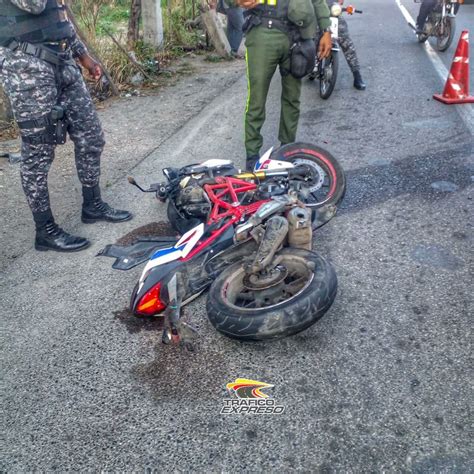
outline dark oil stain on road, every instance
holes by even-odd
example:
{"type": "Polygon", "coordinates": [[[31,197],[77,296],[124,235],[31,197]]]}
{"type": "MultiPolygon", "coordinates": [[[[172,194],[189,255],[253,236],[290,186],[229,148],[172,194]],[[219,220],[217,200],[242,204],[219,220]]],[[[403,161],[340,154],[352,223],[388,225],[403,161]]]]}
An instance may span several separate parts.
{"type": "Polygon", "coordinates": [[[153,222],[137,228],[128,233],[117,240],[116,243],[117,245],[126,246],[131,244],[135,242],[140,238],[147,237],[173,237],[177,236],[177,233],[168,222],[164,221],[160,221],[158,222],[153,222]]]}
{"type": "Polygon", "coordinates": [[[470,173],[465,158],[471,154],[471,147],[463,146],[456,149],[427,154],[422,156],[418,155],[409,156],[380,165],[370,165],[345,172],[348,185],[345,199],[339,209],[340,214],[356,212],[379,205],[391,199],[404,195],[409,195],[429,201],[437,201],[464,189],[471,185],[470,173]]]}
{"type": "Polygon", "coordinates": [[[163,328],[163,318],[155,316],[145,317],[147,316],[139,317],[135,316],[129,308],[126,308],[121,310],[113,312],[114,320],[124,324],[128,332],[132,334],[137,333],[143,331],[155,331],[160,332],[160,339],[161,337],[161,331],[163,328]]]}
{"type": "Polygon", "coordinates": [[[164,400],[188,400],[192,401],[221,400],[228,394],[225,390],[225,384],[231,381],[228,375],[234,373],[223,352],[206,345],[200,343],[198,339],[195,343],[195,348],[193,352],[188,351],[181,345],[163,345],[159,337],[154,348],[155,358],[152,362],[135,365],[132,370],[132,375],[141,383],[145,383],[150,389],[155,400],[160,403],[164,400]]]}

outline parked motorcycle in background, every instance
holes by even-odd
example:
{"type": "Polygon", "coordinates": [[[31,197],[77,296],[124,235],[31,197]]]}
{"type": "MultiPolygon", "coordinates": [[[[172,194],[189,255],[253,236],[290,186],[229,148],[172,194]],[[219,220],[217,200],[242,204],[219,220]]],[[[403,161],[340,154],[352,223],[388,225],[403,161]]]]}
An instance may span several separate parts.
{"type": "Polygon", "coordinates": [[[317,56],[313,72],[308,76],[309,80],[319,79],[320,83],[320,97],[323,99],[328,99],[333,92],[337,79],[339,63],[339,54],[340,48],[338,43],[339,29],[339,18],[343,12],[345,12],[350,15],[357,13],[364,13],[360,10],[357,10],[351,5],[344,7],[338,4],[333,4],[330,10],[331,18],[331,26],[332,48],[330,56],[321,60],[317,56]]]}
{"type": "MultiPolygon", "coordinates": [[[[436,37],[436,47],[438,51],[443,52],[447,50],[452,43],[455,33],[455,17],[459,8],[460,4],[464,3],[464,0],[440,0],[429,15],[424,25],[423,32],[417,34],[418,40],[421,43],[426,42],[429,37],[436,37]]],[[[422,0],[415,0],[415,3],[422,3],[422,0]]],[[[414,25],[410,25],[411,27],[416,29],[414,25]]]]}

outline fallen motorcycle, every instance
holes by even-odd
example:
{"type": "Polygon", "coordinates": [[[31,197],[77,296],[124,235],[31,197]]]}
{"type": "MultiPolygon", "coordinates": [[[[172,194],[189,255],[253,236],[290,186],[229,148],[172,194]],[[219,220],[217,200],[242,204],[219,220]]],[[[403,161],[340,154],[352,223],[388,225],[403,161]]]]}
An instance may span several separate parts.
{"type": "Polygon", "coordinates": [[[181,307],[209,288],[206,308],[210,321],[216,329],[227,336],[243,340],[259,340],[279,338],[300,332],[316,322],[331,306],[337,292],[337,279],[333,268],[324,258],[311,251],[313,229],[322,225],[333,216],[345,190],[344,174],[338,162],[326,151],[314,145],[295,143],[266,154],[258,161],[253,172],[239,172],[229,160],[213,160],[179,169],[165,168],[163,172],[168,181],[143,190],[133,179],[129,180],[143,191],[156,193],[159,200],[168,203],[168,214],[172,223],[184,235],[171,246],[171,238],[160,238],[137,242],[128,248],[108,245],[101,254],[117,258],[113,268],[129,269],[149,258],[131,297],[131,308],[135,315],[164,315],[163,343],[178,342],[190,343],[195,331],[180,319],[181,307]]]}
{"type": "Polygon", "coordinates": [[[338,43],[339,31],[339,17],[345,12],[350,15],[355,13],[362,14],[361,10],[356,9],[352,6],[343,7],[337,3],[332,5],[330,10],[331,30],[332,46],[330,56],[321,60],[316,56],[315,66],[312,73],[307,78],[312,81],[318,78],[320,87],[319,86],[320,97],[323,99],[328,99],[331,95],[334,89],[338,75],[339,61],[339,56],[340,48],[338,43]]]}

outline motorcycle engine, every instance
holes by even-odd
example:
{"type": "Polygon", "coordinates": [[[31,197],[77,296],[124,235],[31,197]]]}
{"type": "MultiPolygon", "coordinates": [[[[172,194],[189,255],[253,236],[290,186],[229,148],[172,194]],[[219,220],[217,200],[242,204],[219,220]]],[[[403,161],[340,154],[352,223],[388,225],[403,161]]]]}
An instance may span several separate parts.
{"type": "Polygon", "coordinates": [[[205,219],[210,211],[211,205],[202,187],[198,184],[196,180],[190,179],[179,191],[175,199],[176,207],[185,215],[191,217],[196,217],[200,219],[205,219]]]}

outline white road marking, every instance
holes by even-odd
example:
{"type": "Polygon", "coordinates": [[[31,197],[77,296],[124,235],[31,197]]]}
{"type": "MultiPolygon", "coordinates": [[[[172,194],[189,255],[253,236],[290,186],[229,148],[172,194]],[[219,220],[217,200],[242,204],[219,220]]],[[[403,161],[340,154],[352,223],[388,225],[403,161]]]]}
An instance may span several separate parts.
{"type": "MultiPolygon", "coordinates": [[[[419,45],[424,47],[427,54],[440,78],[441,78],[444,84],[449,74],[448,70],[446,68],[436,52],[427,41],[421,45],[419,45]]],[[[450,107],[455,107],[466,127],[473,136],[474,134],[474,107],[469,104],[460,104],[458,105],[450,105],[450,107]]],[[[401,0],[395,0],[395,2],[399,8],[402,14],[408,23],[415,25],[415,22],[408,11],[405,6],[401,4],[401,0]]],[[[471,90],[471,96],[473,93],[471,90]]]]}

